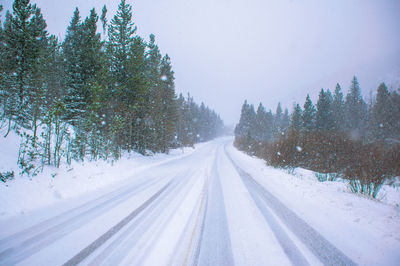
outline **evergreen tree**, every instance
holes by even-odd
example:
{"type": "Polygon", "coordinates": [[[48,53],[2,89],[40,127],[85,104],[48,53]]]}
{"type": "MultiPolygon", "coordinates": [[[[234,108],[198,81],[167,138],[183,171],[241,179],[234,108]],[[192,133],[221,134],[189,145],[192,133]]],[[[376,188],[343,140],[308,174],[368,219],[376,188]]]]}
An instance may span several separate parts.
{"type": "Polygon", "coordinates": [[[4,85],[3,89],[8,101],[5,107],[5,113],[9,120],[16,119],[17,123],[22,126],[33,129],[36,136],[37,120],[40,114],[44,91],[44,78],[43,67],[41,63],[41,59],[44,55],[48,44],[48,35],[46,29],[46,24],[39,8],[35,5],[31,5],[28,0],[16,0],[13,4],[13,13],[7,12],[2,33],[2,57],[4,85]]]}
{"type": "Polygon", "coordinates": [[[147,99],[150,83],[145,73],[146,71],[146,55],[145,57],[146,44],[140,36],[135,36],[131,49],[131,54],[129,62],[129,70],[130,76],[125,90],[123,99],[126,111],[128,123],[129,123],[129,131],[128,141],[129,145],[143,153],[147,146],[146,144],[146,139],[149,133],[149,129],[146,122],[148,118],[147,112],[149,103],[148,103],[147,99]]]}
{"type": "Polygon", "coordinates": [[[254,126],[255,135],[255,139],[259,140],[260,141],[264,141],[266,138],[266,128],[265,130],[266,124],[266,111],[262,103],[260,103],[257,109],[256,116],[255,121],[256,119],[256,122],[254,126]]]}
{"type": "MultiPolygon", "coordinates": [[[[175,90],[174,79],[174,73],[172,69],[170,58],[167,53],[162,59],[160,69],[161,79],[160,83],[161,97],[161,125],[160,129],[161,145],[161,152],[167,152],[169,147],[171,147],[174,140],[174,130],[176,125],[177,115],[176,117],[177,108],[175,90]]],[[[205,125],[207,126],[207,121],[205,125]]]]}
{"type": "Polygon", "coordinates": [[[283,126],[282,122],[283,118],[283,113],[281,105],[280,101],[276,109],[276,112],[274,118],[273,132],[274,138],[279,138],[283,130],[283,126]]]}
{"type": "Polygon", "coordinates": [[[125,81],[129,78],[129,74],[128,69],[130,50],[134,41],[134,35],[137,29],[132,20],[132,9],[131,5],[127,4],[125,0],[121,0],[116,14],[111,21],[108,28],[108,32],[107,53],[109,57],[110,63],[110,68],[114,83],[114,86],[119,85],[123,85],[125,81]]]}
{"type": "Polygon", "coordinates": [[[346,126],[347,130],[351,133],[353,137],[359,137],[365,127],[365,122],[367,110],[367,106],[362,97],[361,92],[357,78],[354,76],[351,83],[350,89],[346,97],[345,107],[346,115],[346,126]]]}
{"type": "Polygon", "coordinates": [[[325,131],[325,132],[333,129],[334,128],[332,111],[332,98],[331,94],[328,89],[326,93],[322,88],[319,95],[319,98],[317,103],[316,122],[316,129],[319,131],[325,131]]]}
{"type": "Polygon", "coordinates": [[[302,127],[302,110],[299,104],[296,104],[293,111],[291,121],[291,128],[296,131],[298,132],[301,131],[302,127]]]}
{"type": "Polygon", "coordinates": [[[339,84],[337,84],[335,90],[333,98],[332,106],[333,126],[333,130],[336,131],[340,131],[344,129],[345,127],[345,104],[342,91],[341,92],[341,88],[339,84]]]}
{"type": "Polygon", "coordinates": [[[378,88],[377,92],[376,101],[373,107],[372,112],[372,123],[373,127],[372,129],[376,139],[383,140],[387,138],[392,134],[393,128],[392,121],[393,113],[393,109],[390,92],[389,92],[387,87],[386,87],[385,83],[381,83],[378,88]]]}
{"type": "Polygon", "coordinates": [[[287,108],[285,108],[285,110],[283,114],[282,121],[282,133],[280,134],[286,134],[288,129],[289,129],[290,123],[290,119],[289,112],[287,108]]]}
{"type": "Polygon", "coordinates": [[[309,95],[307,94],[306,100],[303,107],[304,108],[303,111],[302,118],[303,124],[302,126],[305,131],[311,132],[315,130],[315,124],[316,116],[315,118],[316,112],[315,108],[314,106],[309,95]]]}
{"type": "Polygon", "coordinates": [[[235,135],[237,136],[241,136],[246,137],[248,136],[253,137],[253,130],[254,122],[256,119],[256,115],[254,110],[254,106],[247,103],[246,99],[243,105],[242,104],[241,114],[239,122],[235,128],[235,135]]]}
{"type": "Polygon", "coordinates": [[[107,9],[105,4],[102,9],[102,13],[100,19],[101,23],[102,21],[103,34],[107,33],[106,32],[107,22],[106,14],[107,16],[107,9]]]}
{"type": "Polygon", "coordinates": [[[162,90],[160,86],[162,80],[160,68],[161,64],[161,60],[162,56],[158,47],[155,43],[155,36],[151,33],[150,40],[148,46],[148,50],[146,56],[146,68],[147,66],[146,74],[150,84],[146,99],[148,103],[147,116],[148,114],[148,126],[150,130],[148,141],[151,150],[155,152],[159,151],[162,146],[160,142],[162,137],[162,132],[160,131],[162,128],[162,90]]]}
{"type": "MultiPolygon", "coordinates": [[[[132,82],[137,77],[137,73],[130,73],[134,68],[132,60],[132,48],[135,47],[135,36],[136,28],[132,19],[132,9],[131,5],[127,4],[125,0],[121,0],[116,14],[111,21],[108,27],[108,40],[106,44],[106,48],[109,68],[109,86],[111,98],[109,102],[111,113],[109,122],[113,128],[110,131],[117,133],[114,144],[117,149],[125,148],[129,149],[132,147],[133,125],[136,116],[135,112],[136,106],[132,104],[137,97],[132,97],[136,88],[132,86],[132,82]],[[127,126],[126,130],[120,130],[124,125],[127,126]]],[[[140,40],[136,43],[140,46],[140,40]]]]}
{"type": "Polygon", "coordinates": [[[392,138],[399,142],[400,138],[400,88],[396,91],[392,91],[391,94],[391,107],[392,105],[391,114],[392,112],[391,120],[392,138]]]}
{"type": "Polygon", "coordinates": [[[84,115],[85,105],[84,94],[85,96],[83,76],[84,68],[82,60],[83,54],[82,48],[83,42],[82,37],[83,39],[82,25],[78,8],[75,9],[75,10],[69,26],[68,26],[65,39],[62,45],[65,65],[66,81],[66,96],[64,100],[67,114],[65,118],[73,124],[75,124],[82,119],[84,115]]]}

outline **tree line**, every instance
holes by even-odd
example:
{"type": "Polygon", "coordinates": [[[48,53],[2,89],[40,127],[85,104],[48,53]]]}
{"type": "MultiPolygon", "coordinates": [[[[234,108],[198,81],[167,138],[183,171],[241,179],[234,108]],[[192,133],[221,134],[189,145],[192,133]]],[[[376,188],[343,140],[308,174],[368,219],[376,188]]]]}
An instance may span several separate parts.
{"type": "Polygon", "coordinates": [[[256,112],[254,106],[245,102],[242,107],[240,120],[235,129],[235,146],[242,150],[265,159],[272,166],[294,170],[297,166],[316,171],[319,181],[333,180],[339,177],[349,180],[350,189],[356,193],[362,193],[375,198],[385,179],[400,175],[400,90],[389,90],[383,82],[378,87],[375,97],[370,99],[368,103],[363,98],[357,78],[354,75],[346,97],[342,91],[341,87],[338,83],[333,93],[329,90],[321,89],[315,106],[308,94],[303,105],[295,103],[291,114],[279,104],[275,113],[267,112],[260,102],[256,112]]]}
{"type": "Polygon", "coordinates": [[[12,6],[12,12],[7,10],[4,20],[0,17],[0,127],[6,128],[6,137],[11,130],[19,133],[23,139],[21,144],[18,162],[23,172],[35,175],[46,163],[58,166],[63,158],[69,163],[73,160],[119,158],[124,151],[135,151],[144,154],[161,152],[168,153],[169,149],[184,146],[190,146],[197,142],[209,140],[217,136],[223,128],[223,122],[217,114],[203,104],[197,105],[190,96],[176,95],[171,59],[168,54],[162,55],[152,33],[147,41],[135,33],[137,29],[133,21],[132,7],[125,0],[121,0],[117,12],[109,23],[107,19],[107,9],[105,5],[99,17],[94,7],[86,18],[81,18],[78,7],[74,11],[63,42],[46,31],[47,25],[39,7],[28,0],[15,0],[12,6]],[[101,34],[97,28],[98,21],[102,25],[101,34]]]}

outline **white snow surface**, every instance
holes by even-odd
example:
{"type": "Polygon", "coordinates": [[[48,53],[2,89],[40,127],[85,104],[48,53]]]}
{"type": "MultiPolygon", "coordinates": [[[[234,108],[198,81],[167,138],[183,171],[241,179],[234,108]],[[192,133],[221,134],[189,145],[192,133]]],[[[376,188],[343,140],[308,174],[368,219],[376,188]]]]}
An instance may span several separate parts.
{"type": "MultiPolygon", "coordinates": [[[[50,205],[55,204],[67,199],[74,198],[89,192],[94,192],[103,189],[109,185],[116,184],[131,177],[140,172],[166,162],[186,156],[193,152],[193,148],[186,148],[173,150],[168,154],[158,154],[151,156],[146,156],[136,153],[125,153],[119,161],[91,161],[87,160],[83,162],[73,161],[71,165],[64,164],[57,168],[53,166],[45,166],[44,171],[36,176],[30,177],[26,175],[20,176],[21,169],[17,166],[18,151],[20,143],[19,136],[11,131],[6,139],[0,135],[0,172],[14,171],[15,178],[4,183],[0,181],[0,220],[14,215],[25,214],[33,210],[50,205]]],[[[205,144],[197,144],[197,148],[205,144]]]]}
{"type": "MultiPolygon", "coordinates": [[[[377,201],[350,193],[344,181],[330,182],[318,182],[313,172],[303,169],[296,169],[292,175],[283,170],[268,167],[263,160],[246,155],[233,147],[231,136],[196,145],[195,149],[174,150],[169,155],[159,154],[150,157],[136,154],[128,154],[112,165],[106,162],[96,162],[74,163],[70,166],[63,166],[59,169],[47,167],[43,173],[31,178],[16,176],[14,180],[0,184],[0,261],[23,265],[50,265],[63,264],[148,200],[155,193],[166,186],[165,191],[150,205],[85,259],[82,265],[114,264],[127,265],[181,265],[196,257],[196,250],[200,248],[200,265],[202,251],[206,255],[218,248],[226,247],[232,251],[226,253],[236,265],[291,265],[274,231],[267,222],[229,158],[332,244],[358,265],[398,265],[400,261],[400,187],[384,186],[377,201]],[[8,245],[16,247],[40,231],[49,232],[35,248],[24,250],[18,256],[2,257],[2,247],[8,245]],[[225,222],[220,232],[218,226],[207,224],[210,207],[213,203],[208,195],[219,198],[223,204],[216,220],[225,222]],[[222,191],[212,189],[212,185],[218,178],[222,191]],[[46,231],[47,219],[51,219],[51,230],[46,231]],[[213,245],[207,248],[198,243],[213,245]],[[64,224],[72,218],[74,222],[64,224]]],[[[15,169],[15,148],[20,144],[11,137],[0,140],[0,171],[15,169]]],[[[268,206],[278,224],[310,265],[323,264],[268,206]]],[[[219,258],[210,256],[209,264],[221,265],[219,258]]]]}

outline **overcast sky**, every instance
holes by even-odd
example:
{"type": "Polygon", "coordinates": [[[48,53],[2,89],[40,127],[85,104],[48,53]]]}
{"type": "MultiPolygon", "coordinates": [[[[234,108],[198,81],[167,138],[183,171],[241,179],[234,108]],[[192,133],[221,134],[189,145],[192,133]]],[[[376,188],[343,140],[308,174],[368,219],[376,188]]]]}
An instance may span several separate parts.
{"type": "MultiPolygon", "coordinates": [[[[275,109],[278,102],[291,109],[295,101],[303,105],[307,92],[311,95],[314,102],[316,102],[319,90],[325,88],[334,89],[336,82],[340,83],[346,93],[352,76],[358,77],[364,96],[369,97],[371,91],[375,92],[379,82],[385,81],[397,88],[400,84],[400,0],[338,0],[332,1],[310,0],[135,0],[127,0],[133,7],[133,18],[138,29],[137,33],[148,40],[149,33],[154,33],[158,44],[163,54],[168,53],[171,57],[176,79],[176,91],[185,94],[190,93],[198,103],[202,101],[218,112],[227,124],[237,123],[242,103],[246,99],[257,106],[260,101],[269,109],[275,109]]],[[[108,22],[112,18],[120,1],[102,0],[31,0],[41,8],[47,23],[49,32],[63,38],[75,7],[79,7],[82,17],[86,17],[93,6],[100,14],[102,6],[106,4],[108,11],[108,22]]],[[[13,2],[0,0],[7,10],[13,2]]]]}

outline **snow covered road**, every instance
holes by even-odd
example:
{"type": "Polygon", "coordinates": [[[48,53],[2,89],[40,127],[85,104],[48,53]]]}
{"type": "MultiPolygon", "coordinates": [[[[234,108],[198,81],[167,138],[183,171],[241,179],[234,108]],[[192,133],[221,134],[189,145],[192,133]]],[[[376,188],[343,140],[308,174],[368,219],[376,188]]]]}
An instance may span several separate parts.
{"type": "MultiPolygon", "coordinates": [[[[0,265],[212,265],[343,265],[366,264],[397,264],[400,260],[398,230],[399,212],[386,206],[379,207],[385,215],[390,215],[396,221],[388,223],[380,238],[361,227],[354,226],[351,211],[348,220],[333,216],[324,224],[316,223],[319,214],[305,211],[301,208],[293,209],[293,202],[304,200],[295,193],[289,200],[265,184],[270,176],[275,175],[277,170],[272,170],[234,149],[231,138],[223,138],[204,144],[188,155],[166,161],[136,174],[119,185],[108,188],[90,197],[83,197],[7,220],[0,221],[0,265]],[[353,234],[337,226],[348,223],[353,234]],[[263,172],[251,173],[257,167],[263,167],[263,172]],[[336,227],[336,235],[330,233],[331,227],[336,227]],[[351,245],[345,245],[342,241],[348,241],[351,245]],[[373,254],[364,253],[376,249],[373,254]],[[330,227],[327,231],[320,228],[330,227]]],[[[292,187],[280,187],[283,192],[292,187]]],[[[368,199],[355,199],[363,201],[368,199]]]]}

